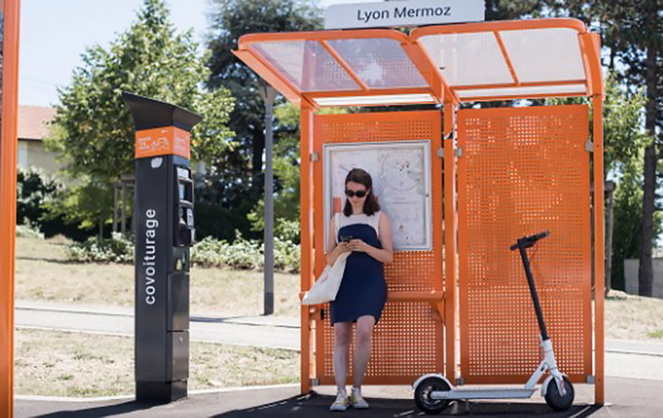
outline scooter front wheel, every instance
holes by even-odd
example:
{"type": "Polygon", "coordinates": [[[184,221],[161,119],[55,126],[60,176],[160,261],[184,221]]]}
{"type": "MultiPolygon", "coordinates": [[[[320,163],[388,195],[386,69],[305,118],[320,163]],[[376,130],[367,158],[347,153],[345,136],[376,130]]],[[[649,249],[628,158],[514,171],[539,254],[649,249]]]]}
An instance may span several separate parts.
{"type": "Polygon", "coordinates": [[[418,408],[427,414],[438,414],[448,406],[449,400],[431,399],[431,392],[444,391],[450,391],[451,389],[449,385],[445,380],[438,377],[428,377],[418,384],[415,390],[414,400],[418,408]]]}
{"type": "Polygon", "coordinates": [[[563,376],[563,384],[566,392],[563,396],[561,395],[555,379],[550,379],[546,392],[545,399],[547,404],[553,409],[557,411],[564,411],[570,408],[573,402],[575,394],[573,386],[567,377],[563,376]]]}

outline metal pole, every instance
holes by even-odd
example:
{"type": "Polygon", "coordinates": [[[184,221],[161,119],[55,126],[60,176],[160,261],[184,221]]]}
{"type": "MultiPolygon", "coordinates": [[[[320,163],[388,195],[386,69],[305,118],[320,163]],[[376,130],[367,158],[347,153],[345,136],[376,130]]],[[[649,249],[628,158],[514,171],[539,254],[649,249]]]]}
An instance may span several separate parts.
{"type": "Polygon", "coordinates": [[[264,315],[269,315],[274,313],[274,289],[273,268],[274,264],[273,243],[273,164],[273,105],[276,95],[276,90],[267,84],[263,84],[264,93],[265,115],[265,155],[264,202],[264,221],[265,225],[264,236],[264,315]]]}
{"type": "Polygon", "coordinates": [[[126,235],[126,185],[124,181],[122,181],[121,186],[121,229],[122,235],[126,235]]]}
{"type": "Polygon", "coordinates": [[[113,204],[113,223],[112,232],[117,232],[118,216],[118,183],[114,183],[113,204]]]}
{"type": "Polygon", "coordinates": [[[607,296],[611,289],[611,278],[612,256],[613,231],[614,209],[614,195],[615,183],[612,181],[605,181],[605,194],[608,205],[605,215],[605,242],[605,269],[604,276],[605,282],[605,289],[604,294],[607,296]]]}

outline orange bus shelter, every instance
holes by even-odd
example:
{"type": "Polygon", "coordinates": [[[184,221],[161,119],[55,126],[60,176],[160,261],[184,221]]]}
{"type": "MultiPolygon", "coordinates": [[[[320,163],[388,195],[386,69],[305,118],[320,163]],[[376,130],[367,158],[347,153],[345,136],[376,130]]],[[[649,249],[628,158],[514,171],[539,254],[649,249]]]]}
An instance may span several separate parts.
{"type": "MultiPolygon", "coordinates": [[[[425,373],[443,372],[450,381],[460,383],[522,383],[540,360],[536,322],[519,258],[507,249],[520,236],[550,229],[551,237],[541,243],[534,260],[534,273],[561,370],[575,382],[595,384],[595,403],[604,403],[603,230],[603,184],[602,81],[599,34],[590,32],[579,20],[565,18],[457,24],[416,28],[408,34],[389,29],[250,34],[241,37],[236,55],[301,110],[301,292],[307,291],[324,267],[324,228],[331,213],[323,198],[323,147],[330,144],[386,143],[390,141],[427,140],[431,154],[432,245],[429,251],[399,251],[384,271],[389,289],[388,304],[375,334],[372,359],[366,377],[366,384],[406,384],[425,373]],[[551,98],[586,97],[585,104],[548,106],[514,106],[482,108],[461,105],[481,102],[551,98]],[[315,113],[318,108],[405,105],[435,104],[427,111],[369,112],[324,115],[315,113]]],[[[308,392],[313,384],[333,384],[332,350],[333,337],[325,305],[301,308],[301,391],[308,392]]]]}
{"type": "MultiPolygon", "coordinates": [[[[367,383],[395,384],[410,383],[423,372],[443,372],[451,381],[471,383],[519,383],[538,354],[534,318],[528,301],[523,299],[524,279],[505,248],[515,238],[547,227],[552,237],[541,245],[534,265],[542,302],[561,367],[575,381],[595,384],[595,403],[604,403],[603,255],[603,186],[602,81],[599,36],[572,18],[433,26],[415,29],[409,35],[393,30],[361,30],[258,34],[242,36],[235,54],[301,110],[301,291],[307,291],[323,267],[322,230],[326,221],[322,203],[321,149],[324,144],[337,143],[428,140],[432,154],[432,245],[430,251],[400,251],[385,271],[390,291],[388,305],[376,333],[373,358],[367,374],[367,383]],[[588,125],[590,108],[586,105],[460,109],[462,103],[550,97],[590,97],[593,115],[590,140],[588,125]],[[329,106],[382,106],[436,104],[443,110],[317,115],[316,109],[329,106]]],[[[13,416],[13,343],[15,199],[19,0],[0,1],[4,15],[2,130],[0,155],[0,416],[13,416]]],[[[325,316],[326,306],[301,307],[302,393],[315,384],[332,383],[330,330],[325,316]]]]}

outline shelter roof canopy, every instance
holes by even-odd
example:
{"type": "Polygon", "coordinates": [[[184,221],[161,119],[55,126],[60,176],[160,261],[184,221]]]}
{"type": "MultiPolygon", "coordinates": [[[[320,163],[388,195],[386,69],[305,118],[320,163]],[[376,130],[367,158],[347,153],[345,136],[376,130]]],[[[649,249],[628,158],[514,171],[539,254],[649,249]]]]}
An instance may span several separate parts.
{"type": "Polygon", "coordinates": [[[522,97],[579,96],[592,94],[591,74],[599,59],[595,40],[590,38],[583,23],[574,19],[542,19],[525,21],[501,21],[425,27],[416,29],[408,36],[396,30],[363,30],[254,34],[241,37],[236,55],[289,99],[296,102],[305,100],[316,106],[374,105],[454,102],[482,100],[497,100],[522,97]]]}

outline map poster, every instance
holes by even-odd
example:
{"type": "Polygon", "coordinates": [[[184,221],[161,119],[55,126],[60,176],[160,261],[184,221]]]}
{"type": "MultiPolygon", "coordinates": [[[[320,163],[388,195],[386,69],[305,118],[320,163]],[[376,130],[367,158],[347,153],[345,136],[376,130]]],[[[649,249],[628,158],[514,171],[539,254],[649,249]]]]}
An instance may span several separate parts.
{"type": "Polygon", "coordinates": [[[376,143],[330,144],[324,146],[324,185],[325,243],[328,236],[329,221],[336,212],[341,212],[346,202],[344,181],[349,171],[354,168],[362,168],[371,175],[373,182],[373,191],[381,208],[389,217],[391,221],[394,250],[431,250],[432,233],[431,222],[431,192],[430,143],[426,139],[400,142],[376,143]]]}

